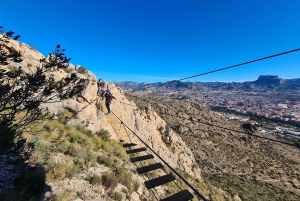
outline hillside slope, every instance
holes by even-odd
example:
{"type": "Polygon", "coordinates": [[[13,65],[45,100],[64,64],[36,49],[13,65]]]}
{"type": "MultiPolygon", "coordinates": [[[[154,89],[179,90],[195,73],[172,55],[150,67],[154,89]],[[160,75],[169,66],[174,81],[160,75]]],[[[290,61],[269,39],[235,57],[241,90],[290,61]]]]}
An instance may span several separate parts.
{"type": "MultiPolygon", "coordinates": [[[[45,76],[52,76],[56,81],[69,76],[73,73],[85,80],[85,88],[81,94],[66,100],[42,104],[42,107],[47,107],[51,114],[55,114],[56,118],[50,125],[46,123],[45,130],[23,134],[27,139],[27,150],[23,153],[12,152],[9,150],[1,155],[1,164],[4,168],[0,172],[2,181],[9,184],[9,188],[2,184],[0,197],[14,188],[13,180],[18,176],[23,175],[15,185],[18,195],[26,197],[23,192],[27,192],[27,179],[33,188],[41,189],[45,188],[42,200],[96,200],[111,199],[107,196],[118,194],[118,200],[146,200],[151,200],[151,194],[143,184],[143,177],[136,174],[134,166],[128,163],[128,156],[126,157],[125,151],[118,142],[122,137],[119,132],[122,125],[112,114],[107,116],[103,101],[97,95],[97,81],[95,76],[83,67],[70,64],[67,69],[49,73],[45,76]],[[10,161],[10,155],[16,156],[13,166],[10,161]],[[107,139],[109,135],[114,142],[107,139]],[[126,177],[131,178],[126,183],[126,177]],[[22,185],[18,187],[19,181],[22,185]],[[118,186],[116,181],[120,182],[118,186]]],[[[192,152],[175,132],[166,140],[166,123],[160,116],[154,112],[150,122],[146,116],[144,110],[140,110],[134,103],[126,98],[123,91],[112,83],[104,82],[105,86],[111,90],[116,99],[112,101],[111,109],[127,126],[131,128],[154,150],[173,167],[189,178],[203,195],[209,198],[213,194],[220,200],[239,200],[238,196],[231,196],[226,192],[214,186],[207,187],[201,176],[201,171],[197,164],[192,152]]],[[[7,71],[20,67],[25,72],[34,73],[39,61],[45,57],[30,46],[10,39],[5,45],[5,51],[12,52],[20,52],[22,59],[22,63],[10,61],[8,65],[0,66],[2,70],[7,71]]],[[[163,197],[173,192],[173,186],[158,188],[159,193],[163,197]]],[[[15,190],[7,200],[17,199],[15,190]]],[[[35,126],[37,130],[43,128],[42,123],[35,126]]]]}
{"type": "Polygon", "coordinates": [[[160,115],[181,137],[192,150],[199,166],[206,181],[208,181],[228,191],[233,195],[238,194],[242,200],[299,200],[300,190],[300,164],[299,149],[290,146],[269,141],[257,138],[246,134],[248,131],[243,130],[238,122],[227,120],[207,109],[202,108],[198,105],[193,103],[180,100],[162,98],[158,97],[126,93],[127,98],[132,100],[141,108],[150,104],[153,111],[160,115]]]}

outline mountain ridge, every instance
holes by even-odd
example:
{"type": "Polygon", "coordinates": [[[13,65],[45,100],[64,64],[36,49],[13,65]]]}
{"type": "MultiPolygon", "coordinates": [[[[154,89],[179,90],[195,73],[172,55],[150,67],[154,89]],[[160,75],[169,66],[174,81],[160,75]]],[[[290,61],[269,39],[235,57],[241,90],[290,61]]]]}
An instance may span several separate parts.
{"type": "Polygon", "coordinates": [[[283,79],[276,75],[260,75],[257,80],[252,81],[238,82],[218,82],[220,81],[212,82],[188,82],[174,81],[166,82],[148,83],[130,82],[126,81],[122,82],[114,82],[119,86],[125,90],[131,90],[135,91],[142,90],[153,89],[154,87],[162,89],[167,88],[173,90],[189,89],[206,90],[212,89],[213,90],[221,89],[224,90],[243,90],[252,91],[259,90],[257,91],[270,90],[279,90],[277,91],[286,90],[300,90],[300,78],[287,79],[283,79]]]}
{"type": "MultiPolygon", "coordinates": [[[[233,195],[238,194],[242,200],[296,200],[300,192],[299,174],[294,171],[300,168],[299,151],[295,148],[281,144],[276,143],[252,136],[251,131],[242,128],[239,122],[233,120],[231,121],[221,117],[216,113],[195,103],[183,100],[164,98],[160,96],[142,95],[136,93],[126,92],[126,97],[133,100],[141,109],[146,105],[151,105],[152,110],[161,116],[173,130],[179,134],[187,145],[191,148],[198,164],[201,168],[205,179],[211,183],[225,189],[233,195]]],[[[273,139],[273,136],[256,133],[256,135],[273,139]]]]}

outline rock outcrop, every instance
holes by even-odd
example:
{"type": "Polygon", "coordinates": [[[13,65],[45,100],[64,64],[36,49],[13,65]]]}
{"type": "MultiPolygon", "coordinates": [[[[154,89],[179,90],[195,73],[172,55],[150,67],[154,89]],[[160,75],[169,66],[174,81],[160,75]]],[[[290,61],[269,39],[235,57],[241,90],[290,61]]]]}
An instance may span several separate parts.
{"type": "Polygon", "coordinates": [[[277,76],[267,75],[260,75],[262,76],[258,76],[260,77],[255,81],[252,83],[259,85],[274,85],[283,84],[285,81],[277,76]]]}
{"type": "MultiPolygon", "coordinates": [[[[199,180],[202,181],[200,168],[196,165],[195,159],[191,151],[176,133],[170,128],[166,128],[166,123],[156,112],[151,112],[150,119],[144,110],[140,110],[134,103],[126,98],[122,89],[111,83],[104,81],[105,88],[109,88],[116,99],[112,101],[111,108],[112,112],[118,117],[140,137],[145,142],[168,163],[174,168],[178,168],[183,170],[199,180]]],[[[104,106],[104,101],[97,97],[97,81],[96,76],[89,71],[83,73],[78,71],[78,68],[71,64],[67,69],[51,73],[56,81],[68,76],[72,73],[76,73],[79,78],[85,79],[85,88],[79,96],[65,100],[42,104],[42,107],[47,107],[52,114],[57,115],[66,111],[73,113],[73,117],[65,121],[70,125],[82,125],[94,132],[104,129],[109,131],[112,139],[118,140],[118,134],[108,120],[106,114],[106,109],[104,106]]],[[[20,65],[25,72],[34,72],[35,67],[40,65],[40,59],[46,58],[29,45],[11,40],[7,45],[7,51],[16,51],[21,53],[22,59],[21,63],[10,62],[10,66],[19,67],[20,65]]],[[[64,185],[50,184],[54,191],[59,185],[59,190],[73,190],[66,187],[74,181],[66,180],[64,185]]],[[[89,189],[89,183],[83,187],[89,189]]],[[[0,66],[2,68],[7,68],[7,66],[0,66]]],[[[87,171],[98,171],[90,169],[87,171]]],[[[155,160],[161,161],[157,157],[155,160]]],[[[101,189],[96,189],[96,191],[101,191],[101,189]]]]}

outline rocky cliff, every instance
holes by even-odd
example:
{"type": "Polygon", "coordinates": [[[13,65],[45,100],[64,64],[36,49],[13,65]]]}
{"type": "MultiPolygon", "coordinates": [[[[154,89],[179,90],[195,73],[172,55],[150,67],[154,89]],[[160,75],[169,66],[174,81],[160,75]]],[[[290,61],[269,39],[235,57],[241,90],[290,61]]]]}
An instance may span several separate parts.
{"type": "MultiPolygon", "coordinates": [[[[118,117],[166,161],[174,168],[180,169],[186,172],[196,179],[201,183],[203,181],[201,177],[201,171],[197,165],[193,154],[189,147],[188,148],[177,133],[170,128],[166,126],[166,122],[155,112],[151,112],[151,119],[148,118],[145,110],[138,108],[135,103],[127,99],[124,95],[123,90],[112,83],[104,82],[105,88],[109,88],[116,99],[112,101],[111,108],[114,114],[118,117]]],[[[44,103],[41,107],[47,107],[51,113],[57,116],[61,113],[68,111],[72,114],[72,118],[68,118],[64,120],[67,125],[79,125],[84,126],[93,132],[104,130],[108,130],[112,139],[119,140],[120,138],[117,127],[121,126],[120,122],[113,120],[113,114],[105,115],[106,111],[103,100],[97,97],[97,80],[95,75],[89,71],[83,72],[79,70],[81,66],[74,66],[71,63],[67,69],[51,73],[56,81],[71,75],[70,74],[75,72],[77,76],[86,80],[85,84],[85,88],[80,95],[63,101],[58,101],[51,103],[44,103]]],[[[18,63],[12,61],[7,65],[0,66],[2,69],[6,69],[21,66],[25,72],[34,72],[36,66],[40,65],[40,60],[45,57],[30,46],[13,40],[10,40],[5,46],[5,50],[9,52],[19,52],[22,58],[22,62],[18,63]]],[[[80,184],[85,183],[84,179],[88,176],[85,175],[71,179],[63,179],[62,183],[51,182],[47,184],[52,188],[54,194],[65,191],[71,191],[70,185],[79,188],[80,184]]],[[[63,161],[67,162],[69,159],[67,155],[51,153],[52,160],[57,161],[63,161]]],[[[94,187],[90,185],[86,184],[81,188],[81,191],[90,191],[94,193],[87,194],[91,197],[96,196],[94,187]]],[[[88,168],[88,172],[102,172],[106,169],[100,165],[96,168],[88,168]]],[[[227,193],[212,187],[220,195],[224,194],[228,197],[227,193]]],[[[145,188],[140,189],[140,196],[145,195],[145,188]]],[[[144,199],[139,197],[131,200],[135,200],[144,199]]],[[[136,175],[141,182],[143,179],[136,175]]],[[[4,164],[6,164],[6,159],[3,158],[4,164]]],[[[209,194],[207,187],[206,188],[206,194],[209,194]]],[[[166,191],[162,188],[162,192],[166,191]]],[[[132,140],[137,141],[137,139],[132,140]]]]}
{"type": "Polygon", "coordinates": [[[277,76],[267,75],[260,75],[262,76],[258,76],[260,77],[255,81],[252,83],[259,85],[274,85],[283,84],[284,82],[285,81],[277,76]]]}
{"type": "Polygon", "coordinates": [[[208,181],[228,191],[233,195],[236,194],[240,196],[242,200],[298,200],[300,189],[300,178],[298,172],[300,166],[299,149],[293,146],[289,146],[285,144],[271,141],[273,139],[281,140],[280,136],[265,134],[260,134],[254,133],[260,137],[253,136],[249,128],[245,131],[239,122],[223,118],[215,113],[192,102],[147,95],[140,95],[136,93],[126,93],[127,97],[135,101],[138,106],[142,108],[146,104],[150,104],[153,110],[159,114],[181,137],[186,144],[191,148],[198,164],[201,168],[204,180],[208,181]],[[265,139],[271,138],[270,141],[265,139]]]}

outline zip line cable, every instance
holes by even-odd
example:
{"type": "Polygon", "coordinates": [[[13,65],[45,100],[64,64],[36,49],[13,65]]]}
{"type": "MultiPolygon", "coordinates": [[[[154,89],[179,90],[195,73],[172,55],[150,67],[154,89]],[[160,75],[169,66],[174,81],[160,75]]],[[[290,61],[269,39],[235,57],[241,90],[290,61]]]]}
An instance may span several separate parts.
{"type": "Polygon", "coordinates": [[[111,110],[112,115],[113,113],[115,117],[124,124],[124,126],[138,138],[149,150],[153,153],[162,161],[171,169],[173,173],[174,173],[188,186],[192,189],[194,193],[202,199],[202,200],[207,201],[205,197],[202,195],[190,184],[173,168],[160,156],[145,142],[130,128],[112,111],[111,110]]]}
{"type": "Polygon", "coordinates": [[[166,115],[171,117],[175,117],[190,121],[195,122],[196,122],[207,125],[219,128],[230,131],[236,132],[242,134],[244,134],[252,136],[259,138],[266,139],[264,140],[269,140],[275,142],[287,145],[297,147],[295,144],[290,143],[277,140],[269,138],[254,134],[250,133],[246,133],[246,132],[239,131],[232,129],[220,126],[212,124],[208,122],[202,122],[199,120],[195,121],[187,118],[174,116],[175,115],[169,115],[165,113],[161,112],[156,112],[163,115],[166,115]]]}
{"type": "MultiPolygon", "coordinates": [[[[284,52],[283,52],[276,54],[260,58],[252,60],[238,64],[237,64],[230,66],[206,72],[199,74],[194,75],[187,77],[179,79],[177,79],[165,82],[161,84],[159,84],[159,87],[161,87],[168,84],[184,80],[190,79],[196,77],[202,76],[205,75],[210,74],[221,71],[226,70],[237,67],[260,61],[265,60],[276,57],[288,54],[295,52],[300,51],[300,48],[295,49],[291,50],[284,52]]],[[[154,86],[156,85],[149,84],[145,86],[141,89],[146,89],[154,86]]]]}
{"type": "Polygon", "coordinates": [[[209,74],[225,70],[232,68],[238,67],[241,66],[252,63],[268,59],[280,56],[287,54],[288,54],[299,51],[300,49],[300,48],[296,48],[298,49],[291,50],[284,52],[268,56],[253,60],[249,61],[234,65],[218,69],[214,70],[199,74],[183,78],[176,80],[173,81],[180,81],[192,78],[209,74]]]}
{"type": "MultiPolygon", "coordinates": [[[[201,122],[200,119],[195,121],[187,118],[179,117],[172,115],[171,115],[161,112],[150,109],[150,110],[154,111],[159,114],[175,117],[180,118],[194,122],[199,122],[197,123],[205,124],[211,126],[217,127],[223,129],[235,132],[242,134],[250,135],[256,137],[272,141],[288,145],[292,146],[296,146],[296,145],[285,142],[280,141],[268,138],[253,134],[249,133],[247,133],[231,129],[220,126],[215,125],[208,122],[201,122]]],[[[217,200],[215,196],[212,192],[213,192],[209,185],[207,183],[206,185],[209,189],[210,190],[213,197],[217,200]]],[[[140,132],[144,130],[146,128],[152,123],[153,123],[153,119],[145,128],[139,131],[140,132]]],[[[145,100],[143,101],[147,102],[154,104],[152,103],[154,102],[156,105],[157,103],[153,101],[152,100],[151,102],[144,99],[141,100],[145,100]]],[[[139,106],[136,106],[122,102],[120,100],[120,104],[121,103],[132,106],[137,107],[139,106]]],[[[179,143],[182,145],[182,142],[179,143]]],[[[176,182],[175,184],[178,186],[176,182]]],[[[171,108],[166,107],[169,109],[171,108]]]]}
{"type": "MultiPolygon", "coordinates": [[[[203,122],[199,120],[192,120],[187,118],[181,117],[176,116],[164,113],[159,111],[156,111],[152,109],[151,110],[159,114],[177,118],[179,118],[190,121],[195,122],[196,122],[210,126],[216,127],[219,128],[230,131],[236,132],[242,134],[253,136],[258,138],[262,138],[263,139],[268,140],[279,143],[295,147],[297,147],[297,145],[295,144],[282,141],[269,138],[254,134],[250,133],[248,133],[232,129],[221,126],[215,125],[209,122],[203,122]]],[[[152,103],[157,103],[153,101],[148,101],[144,99],[141,100],[144,100],[145,102],[152,103]]],[[[169,109],[175,111],[174,109],[167,107],[169,109]]],[[[134,96],[136,96],[135,94],[134,96]]]]}
{"type": "MultiPolygon", "coordinates": [[[[210,74],[221,71],[237,67],[260,61],[288,54],[299,51],[300,49],[299,47],[298,49],[296,49],[280,53],[268,56],[253,60],[230,66],[203,73],[187,77],[172,81],[171,82],[179,81],[185,80],[188,79],[205,75],[210,74]]],[[[296,145],[280,141],[268,138],[263,137],[258,135],[248,133],[244,133],[239,131],[237,131],[219,126],[214,125],[210,123],[204,123],[199,121],[201,120],[198,120],[199,123],[208,124],[206,125],[215,126],[223,129],[230,130],[236,132],[253,136],[280,143],[292,146],[296,146],[296,145]]],[[[162,85],[169,83],[171,83],[169,82],[167,82],[162,85]]],[[[118,118],[114,113],[113,114],[118,118]]],[[[123,104],[127,104],[125,103],[123,102],[123,104]]],[[[130,130],[133,132],[132,130],[128,128],[130,130]]],[[[120,103],[122,103],[121,100],[120,103]]],[[[139,137],[138,138],[141,140],[139,137]]],[[[194,190],[193,187],[192,189],[194,190]]],[[[127,105],[129,105],[128,103],[127,105]]],[[[132,104],[131,106],[133,106],[132,104]]],[[[122,123],[122,120],[121,121],[122,123]]],[[[125,124],[124,125],[125,127],[125,124]]]]}
{"type": "MultiPolygon", "coordinates": [[[[171,82],[173,82],[185,80],[213,73],[234,68],[252,63],[272,58],[299,51],[300,49],[300,48],[292,50],[264,57],[258,59],[252,60],[238,64],[222,68],[214,70],[199,74],[175,80],[169,82],[165,82],[162,86],[171,82]]],[[[193,190],[195,194],[202,198],[203,200],[207,200],[192,186],[179,174],[169,165],[148,145],[139,137],[135,134],[133,130],[132,130],[113,112],[112,112],[121,122],[124,126],[125,127],[129,130],[142,142],[159,158],[163,161],[164,161],[167,166],[181,179],[193,190]]],[[[246,134],[257,137],[265,139],[276,142],[282,143],[288,145],[294,146],[296,145],[292,144],[272,139],[253,134],[244,133],[230,129],[225,128],[220,126],[216,126],[224,129],[230,130],[244,134],[246,134]]],[[[208,123],[204,123],[208,125],[215,126],[215,125],[208,123]]],[[[198,123],[203,123],[199,120],[198,123]]]]}
{"type": "MultiPolygon", "coordinates": [[[[228,128],[220,126],[218,126],[208,122],[202,122],[199,120],[196,121],[182,117],[180,117],[172,115],[157,111],[150,109],[151,110],[159,114],[165,115],[167,116],[179,118],[190,121],[195,122],[196,122],[207,125],[219,128],[230,131],[236,132],[242,134],[253,136],[258,138],[262,138],[263,139],[268,140],[279,143],[295,147],[298,147],[295,144],[282,141],[269,138],[254,134],[235,130],[228,128]]],[[[151,103],[150,101],[144,100],[145,101],[151,103]]],[[[122,103],[125,104],[127,103],[122,103]]],[[[127,105],[129,105],[128,103],[127,105]]],[[[133,106],[132,104],[131,106],[133,106]]],[[[169,107],[168,109],[170,109],[169,107]]]]}

